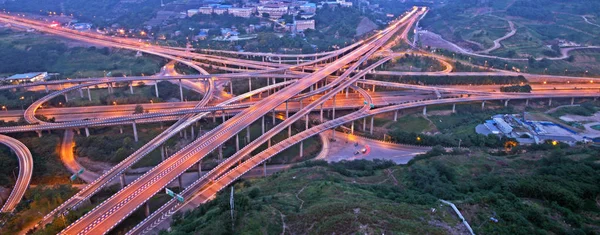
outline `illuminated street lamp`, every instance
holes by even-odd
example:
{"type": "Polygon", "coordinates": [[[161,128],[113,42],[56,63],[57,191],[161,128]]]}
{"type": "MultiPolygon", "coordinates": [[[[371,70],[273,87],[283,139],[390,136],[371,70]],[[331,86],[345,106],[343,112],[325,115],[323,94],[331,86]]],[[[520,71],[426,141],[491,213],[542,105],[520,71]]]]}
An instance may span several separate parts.
{"type": "Polygon", "coordinates": [[[2,110],[8,111],[7,107],[3,105],[2,108],[2,110]]]}
{"type": "Polygon", "coordinates": [[[113,105],[117,105],[117,102],[115,101],[112,102],[113,105]]]}

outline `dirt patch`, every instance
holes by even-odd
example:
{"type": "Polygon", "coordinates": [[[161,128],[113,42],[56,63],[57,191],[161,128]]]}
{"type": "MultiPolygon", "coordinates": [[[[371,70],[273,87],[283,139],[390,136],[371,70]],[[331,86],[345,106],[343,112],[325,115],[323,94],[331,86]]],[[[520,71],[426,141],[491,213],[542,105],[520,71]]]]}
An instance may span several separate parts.
{"type": "Polygon", "coordinates": [[[86,157],[80,157],[76,159],[84,168],[90,171],[98,173],[102,173],[111,169],[113,166],[112,164],[104,162],[94,161],[86,157]]]}
{"type": "Polygon", "coordinates": [[[368,18],[367,17],[363,17],[357,27],[356,32],[356,36],[360,36],[362,35],[378,28],[377,24],[376,24],[368,18]]]}

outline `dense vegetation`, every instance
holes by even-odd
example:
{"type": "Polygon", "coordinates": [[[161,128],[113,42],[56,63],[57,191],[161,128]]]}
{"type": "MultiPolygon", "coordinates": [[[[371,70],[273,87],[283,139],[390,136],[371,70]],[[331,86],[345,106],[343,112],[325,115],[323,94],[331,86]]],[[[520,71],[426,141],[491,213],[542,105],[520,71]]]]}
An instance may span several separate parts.
{"type": "Polygon", "coordinates": [[[513,85],[511,86],[504,86],[500,88],[500,91],[505,92],[514,92],[525,93],[529,93],[533,90],[532,89],[530,85],[513,85]]]}
{"type": "Polygon", "coordinates": [[[517,84],[528,81],[522,76],[480,76],[451,76],[402,76],[376,75],[366,75],[376,80],[396,82],[403,83],[413,84],[430,85],[486,85],[509,84],[517,84]]]}
{"type": "Polygon", "coordinates": [[[136,58],[134,52],[124,51],[113,51],[108,48],[84,47],[69,47],[64,42],[42,36],[29,33],[25,33],[15,32],[11,30],[0,30],[0,70],[0,74],[11,75],[15,73],[20,73],[44,71],[51,73],[59,73],[58,78],[90,77],[93,76],[100,77],[107,73],[112,71],[112,76],[151,74],[159,71],[163,60],[149,57],[142,57],[136,58]]]}
{"type": "Polygon", "coordinates": [[[443,148],[438,148],[418,157],[405,166],[397,166],[381,161],[377,162],[361,161],[336,163],[310,162],[289,171],[266,178],[252,181],[243,181],[236,184],[234,220],[230,216],[229,189],[218,195],[216,199],[188,213],[175,215],[171,232],[165,234],[209,233],[214,234],[267,232],[280,233],[284,222],[288,231],[294,233],[340,233],[371,232],[386,233],[407,232],[413,234],[451,233],[460,227],[454,213],[440,205],[438,199],[450,200],[456,204],[477,234],[594,234],[600,209],[595,201],[600,194],[600,168],[597,151],[585,148],[563,149],[548,144],[543,150],[505,156],[495,156],[478,152],[466,153],[459,151],[445,152],[443,148]],[[395,221],[398,212],[404,214],[402,221],[395,221]]]}

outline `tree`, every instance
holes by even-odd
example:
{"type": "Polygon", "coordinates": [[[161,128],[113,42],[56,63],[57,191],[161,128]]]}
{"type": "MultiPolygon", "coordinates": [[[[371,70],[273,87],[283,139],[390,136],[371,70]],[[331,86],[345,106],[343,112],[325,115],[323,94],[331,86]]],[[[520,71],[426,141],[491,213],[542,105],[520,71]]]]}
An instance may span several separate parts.
{"type": "Polygon", "coordinates": [[[144,109],[143,106],[138,104],[139,105],[136,105],[134,110],[134,114],[137,114],[144,113],[144,109]]]}

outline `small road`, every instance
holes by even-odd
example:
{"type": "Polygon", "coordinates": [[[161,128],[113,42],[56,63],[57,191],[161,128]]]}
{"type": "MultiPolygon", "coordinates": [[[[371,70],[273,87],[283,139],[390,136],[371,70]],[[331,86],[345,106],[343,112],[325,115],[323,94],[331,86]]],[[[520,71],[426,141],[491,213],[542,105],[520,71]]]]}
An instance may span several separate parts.
{"type": "Polygon", "coordinates": [[[77,173],[80,169],[84,169],[83,173],[78,176],[81,179],[87,183],[93,182],[95,179],[99,178],[99,174],[86,170],[85,170],[83,166],[77,162],[74,153],[74,134],[73,130],[67,129],[65,131],[61,146],[59,152],[61,160],[67,169],[73,174],[77,173]]]}
{"type": "Polygon", "coordinates": [[[494,46],[490,48],[477,52],[478,53],[487,54],[495,50],[499,49],[502,45],[501,46],[501,41],[505,40],[515,35],[517,31],[512,21],[508,21],[510,28],[511,31],[504,36],[497,39],[492,42],[494,42],[494,46]]]}
{"type": "Polygon", "coordinates": [[[0,142],[10,148],[17,156],[19,160],[19,174],[16,180],[15,186],[9,197],[2,207],[0,211],[9,213],[13,211],[22,198],[26,191],[30,182],[32,174],[33,166],[33,161],[31,153],[25,145],[19,141],[13,138],[4,135],[0,135],[0,142]]]}

